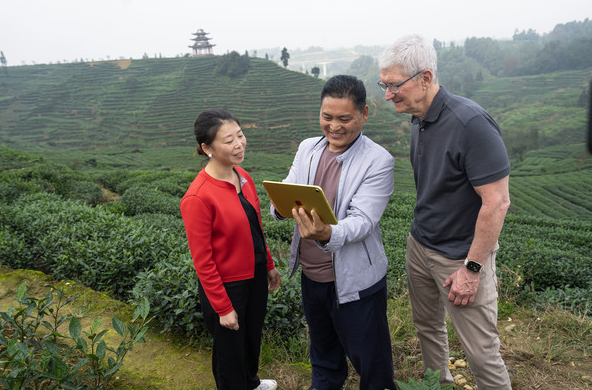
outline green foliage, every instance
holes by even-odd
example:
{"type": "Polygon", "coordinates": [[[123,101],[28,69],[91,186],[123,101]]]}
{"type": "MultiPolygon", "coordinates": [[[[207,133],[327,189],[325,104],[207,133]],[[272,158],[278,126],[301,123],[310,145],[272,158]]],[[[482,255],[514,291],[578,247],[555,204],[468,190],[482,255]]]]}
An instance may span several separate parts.
{"type": "Polygon", "coordinates": [[[142,184],[138,184],[127,190],[119,200],[119,201],[125,205],[126,215],[134,215],[146,213],[156,213],[172,215],[180,215],[179,203],[180,199],[162,192],[156,189],[145,188],[142,184]]]}
{"type": "Polygon", "coordinates": [[[422,382],[417,381],[414,379],[410,378],[408,384],[400,381],[395,381],[401,390],[437,390],[441,389],[446,390],[452,390],[454,386],[452,385],[446,385],[441,387],[439,383],[439,376],[440,370],[433,371],[429,368],[427,368],[426,372],[422,381],[422,382]]]}
{"type": "Polygon", "coordinates": [[[102,200],[102,192],[100,187],[91,180],[88,176],[72,170],[63,165],[49,162],[42,158],[37,158],[24,153],[17,152],[6,148],[0,148],[0,165],[3,169],[0,175],[0,201],[8,203],[13,201],[23,194],[29,194],[39,192],[55,193],[67,199],[77,200],[90,205],[96,205],[102,200]]]}
{"type": "Polygon", "coordinates": [[[487,68],[490,73],[494,75],[498,75],[504,67],[504,56],[502,53],[502,49],[499,43],[490,38],[477,38],[473,37],[465,40],[464,49],[467,56],[472,58],[487,68]]]}
{"type": "MultiPolygon", "coordinates": [[[[178,202],[197,173],[186,171],[145,171],[97,171],[79,177],[83,181],[98,182],[113,191],[123,193],[122,199],[96,207],[65,199],[53,193],[22,194],[9,202],[0,202],[0,263],[16,268],[40,269],[58,278],[78,280],[91,288],[111,292],[114,296],[139,302],[145,296],[163,330],[199,338],[205,331],[197,289],[197,279],[188,248],[183,224],[178,212],[178,202]]],[[[580,313],[590,313],[590,286],[592,275],[588,265],[589,254],[592,250],[592,224],[589,173],[592,163],[588,157],[573,147],[562,146],[526,154],[520,163],[514,163],[511,189],[513,206],[500,237],[500,249],[497,258],[500,298],[500,315],[507,315],[517,307],[527,305],[540,309],[550,302],[580,313]]],[[[289,278],[287,266],[294,221],[275,222],[268,213],[269,201],[261,185],[257,184],[267,241],[282,277],[282,287],[269,295],[265,331],[287,345],[297,345],[296,340],[302,340],[304,327],[298,277],[289,278]]],[[[408,161],[396,159],[395,172],[396,189],[380,222],[388,261],[389,297],[403,296],[406,291],[405,248],[415,200],[412,170],[408,161]]],[[[290,156],[260,154],[249,164],[256,184],[268,178],[279,180],[287,173],[290,156]]],[[[36,156],[21,159],[22,170],[15,164],[10,167],[12,172],[30,172],[30,167],[36,165],[36,156]]],[[[25,175],[17,181],[25,186],[36,181],[39,175],[25,175]]]]}
{"type": "Polygon", "coordinates": [[[6,248],[15,248],[17,252],[8,252],[2,244],[0,262],[15,268],[39,269],[61,279],[73,279],[97,290],[110,291],[117,297],[125,298],[135,283],[135,276],[143,270],[170,256],[177,256],[187,250],[185,234],[173,229],[166,231],[123,216],[111,213],[101,208],[93,208],[70,201],[65,201],[54,195],[48,194],[39,194],[21,197],[11,205],[0,205],[2,221],[1,239],[5,241],[6,248]]]}
{"type": "Polygon", "coordinates": [[[287,68],[290,56],[286,47],[284,47],[281,52],[281,56],[280,59],[283,65],[287,68]]]}
{"type": "Polygon", "coordinates": [[[320,73],[320,68],[317,66],[315,66],[311,68],[311,73],[313,76],[318,78],[318,77],[320,73]]]}
{"type": "Polygon", "coordinates": [[[371,56],[367,55],[362,55],[351,63],[345,74],[354,75],[364,82],[368,96],[371,96],[378,100],[384,98],[384,92],[378,87],[377,82],[379,80],[380,70],[378,66],[378,62],[371,56]]]}
{"type": "Polygon", "coordinates": [[[223,76],[228,76],[232,78],[240,77],[247,73],[250,67],[250,59],[248,54],[241,56],[237,51],[233,51],[229,53],[224,55],[223,55],[218,58],[216,70],[216,74],[223,76]]]}
{"type": "Polygon", "coordinates": [[[131,292],[133,301],[139,301],[145,298],[149,301],[152,309],[152,314],[159,323],[163,332],[171,332],[196,337],[207,335],[207,330],[203,321],[198,291],[198,280],[190,254],[186,253],[176,259],[167,259],[159,262],[149,269],[139,274],[135,285],[131,292]]]}
{"type": "Polygon", "coordinates": [[[584,312],[588,309],[588,314],[592,314],[590,303],[590,295],[586,292],[590,287],[592,276],[589,265],[589,254],[592,249],[592,224],[588,222],[561,220],[512,214],[507,217],[500,239],[500,248],[497,259],[500,281],[500,295],[504,301],[511,300],[522,305],[531,305],[535,307],[544,307],[544,301],[548,299],[566,308],[577,308],[576,312],[584,312]]]}
{"type": "Polygon", "coordinates": [[[276,244],[272,242],[268,242],[270,249],[274,255],[281,278],[281,284],[279,289],[269,294],[267,308],[267,315],[265,319],[265,333],[272,334],[279,336],[279,341],[287,345],[296,341],[294,340],[304,340],[306,336],[305,333],[305,322],[301,299],[300,278],[298,274],[291,278],[289,276],[290,271],[288,267],[289,248],[289,244],[285,243],[276,244]],[[278,246],[284,249],[278,249],[278,246]]]}
{"type": "Polygon", "coordinates": [[[135,344],[145,342],[144,336],[148,328],[150,307],[147,300],[143,300],[136,308],[132,321],[126,324],[116,317],[112,318],[113,329],[121,336],[121,342],[116,349],[109,347],[103,338],[109,329],[100,330],[101,322],[97,317],[88,331],[83,331],[79,318],[71,315],[63,314],[65,309],[77,296],[66,297],[63,290],[49,290],[43,298],[39,299],[26,296],[26,282],[19,286],[15,299],[18,303],[17,307],[13,306],[5,312],[0,312],[1,321],[0,348],[0,383],[10,390],[25,389],[107,389],[112,376],[118,372],[128,351],[132,350],[135,344]],[[68,323],[68,334],[61,331],[68,323]]]}

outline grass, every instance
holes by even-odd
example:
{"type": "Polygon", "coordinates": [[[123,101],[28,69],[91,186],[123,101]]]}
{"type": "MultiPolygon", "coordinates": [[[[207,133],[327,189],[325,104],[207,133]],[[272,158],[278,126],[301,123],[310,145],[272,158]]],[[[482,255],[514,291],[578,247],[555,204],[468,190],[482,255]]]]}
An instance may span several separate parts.
{"type": "MultiPolygon", "coordinates": [[[[501,353],[510,371],[514,390],[590,389],[592,385],[589,375],[592,371],[592,321],[589,317],[576,315],[555,307],[550,307],[543,311],[533,311],[512,305],[512,310],[504,312],[498,323],[502,344],[501,353]]],[[[214,387],[210,369],[210,351],[208,341],[189,341],[172,335],[160,334],[156,328],[148,333],[147,344],[138,344],[127,358],[110,388],[120,390],[197,390],[208,390],[214,387]]],[[[30,290],[40,295],[44,294],[48,285],[68,285],[71,293],[82,294],[89,299],[79,299],[79,305],[75,308],[76,314],[89,321],[96,316],[105,317],[103,323],[108,323],[111,315],[132,312],[127,305],[72,282],[57,282],[39,272],[7,269],[3,266],[0,270],[0,309],[4,310],[12,303],[16,288],[23,280],[27,280],[30,290]]],[[[273,335],[266,335],[262,348],[260,377],[277,379],[282,390],[306,390],[310,384],[310,367],[307,354],[307,339],[293,340],[289,345],[279,344],[273,335]]],[[[389,300],[388,315],[391,332],[396,379],[406,383],[410,377],[419,380],[424,376],[419,347],[412,322],[407,296],[389,300]]],[[[472,389],[476,389],[474,377],[469,366],[452,370],[455,377],[460,375],[472,389]]],[[[451,355],[458,359],[464,358],[458,339],[451,328],[449,335],[451,355]]],[[[359,387],[359,378],[351,366],[350,374],[343,390],[353,390],[359,387]]]]}

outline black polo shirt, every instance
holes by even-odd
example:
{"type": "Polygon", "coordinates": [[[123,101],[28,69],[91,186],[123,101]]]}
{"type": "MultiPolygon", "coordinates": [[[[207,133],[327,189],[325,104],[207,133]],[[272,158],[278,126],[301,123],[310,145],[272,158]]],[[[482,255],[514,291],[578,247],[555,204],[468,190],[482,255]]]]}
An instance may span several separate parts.
{"type": "Polygon", "coordinates": [[[472,187],[488,184],[499,180],[509,175],[510,167],[508,156],[498,125],[479,105],[468,99],[448,93],[445,88],[441,87],[429,108],[423,121],[416,117],[412,117],[411,147],[410,153],[417,193],[417,201],[410,230],[412,236],[425,246],[453,259],[465,259],[472,242],[477,217],[481,204],[481,199],[472,187]]]}

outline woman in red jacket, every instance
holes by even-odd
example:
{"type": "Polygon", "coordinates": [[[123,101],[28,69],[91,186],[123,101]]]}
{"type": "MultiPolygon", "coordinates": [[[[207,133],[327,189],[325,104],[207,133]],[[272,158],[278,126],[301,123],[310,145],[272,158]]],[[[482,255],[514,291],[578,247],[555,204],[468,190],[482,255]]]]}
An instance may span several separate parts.
{"type": "Polygon", "coordinates": [[[205,322],[214,340],[212,368],[218,390],[273,390],[278,387],[274,380],[260,380],[257,375],[262,331],[266,311],[268,291],[276,289],[280,286],[280,276],[275,267],[263,234],[259,201],[254,183],[249,174],[238,166],[244,159],[246,139],[236,118],[226,111],[213,108],[200,114],[194,125],[198,154],[208,156],[209,162],[198,174],[181,201],[181,211],[194,264],[199,280],[199,294],[205,322]]]}

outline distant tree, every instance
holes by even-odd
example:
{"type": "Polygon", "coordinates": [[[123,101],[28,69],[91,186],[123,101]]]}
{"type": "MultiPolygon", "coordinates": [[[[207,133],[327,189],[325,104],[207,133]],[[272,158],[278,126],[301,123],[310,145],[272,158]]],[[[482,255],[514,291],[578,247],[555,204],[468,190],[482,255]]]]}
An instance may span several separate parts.
{"type": "Polygon", "coordinates": [[[466,56],[463,47],[459,46],[452,46],[442,50],[438,55],[438,80],[440,85],[444,85],[448,91],[469,97],[483,81],[487,72],[485,67],[477,62],[476,60],[466,56]]]}
{"type": "Polygon", "coordinates": [[[317,66],[315,66],[311,68],[311,73],[313,76],[318,78],[320,73],[320,68],[317,66]]]}
{"type": "Polygon", "coordinates": [[[465,40],[465,52],[466,56],[471,57],[484,66],[494,75],[499,75],[504,66],[506,59],[506,54],[501,48],[499,43],[490,38],[477,38],[473,37],[465,40]]]}
{"type": "Polygon", "coordinates": [[[4,51],[0,51],[0,63],[4,70],[5,75],[8,75],[7,65],[7,61],[3,52],[4,51]]]}
{"type": "Polygon", "coordinates": [[[441,42],[436,39],[433,40],[433,45],[435,49],[437,52],[441,50],[443,47],[443,43],[441,42]]]}
{"type": "Polygon", "coordinates": [[[574,40],[580,38],[592,38],[592,20],[586,18],[584,21],[580,22],[575,21],[564,24],[560,24],[556,25],[552,32],[548,34],[543,38],[545,42],[556,41],[566,42],[574,40]]]}
{"type": "Polygon", "coordinates": [[[269,60],[269,56],[267,52],[265,55],[265,59],[268,60],[269,60]]]}
{"type": "Polygon", "coordinates": [[[583,89],[583,90],[578,100],[578,106],[581,107],[587,107],[589,100],[589,94],[587,90],[588,89],[583,89]]]}
{"type": "Polygon", "coordinates": [[[362,55],[352,62],[345,73],[353,75],[363,81],[367,90],[367,94],[377,97],[383,97],[384,93],[376,84],[380,71],[376,60],[371,55],[362,55]]]}
{"type": "Polygon", "coordinates": [[[523,30],[519,33],[517,28],[513,36],[513,41],[538,41],[540,38],[539,34],[537,34],[535,30],[531,29],[527,31],[523,30]]]}
{"type": "Polygon", "coordinates": [[[231,77],[238,77],[243,75],[247,73],[250,67],[250,59],[246,52],[242,57],[237,51],[233,51],[229,53],[219,57],[217,63],[216,73],[220,75],[225,75],[231,77]]]}
{"type": "Polygon", "coordinates": [[[287,68],[288,64],[288,59],[289,61],[290,56],[286,47],[284,47],[281,52],[281,57],[280,59],[284,66],[285,67],[287,68]]]}

